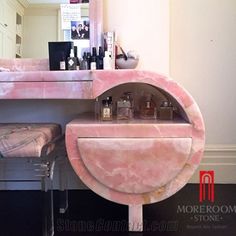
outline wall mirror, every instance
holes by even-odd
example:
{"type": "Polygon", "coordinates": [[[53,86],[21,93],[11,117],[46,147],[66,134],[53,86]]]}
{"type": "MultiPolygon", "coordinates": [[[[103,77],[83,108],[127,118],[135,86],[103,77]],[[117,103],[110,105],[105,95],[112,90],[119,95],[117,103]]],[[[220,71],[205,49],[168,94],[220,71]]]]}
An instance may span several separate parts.
{"type": "Polygon", "coordinates": [[[89,0],[88,3],[78,3],[81,7],[81,21],[71,23],[71,27],[79,27],[79,24],[89,27],[89,36],[85,36],[84,38],[80,38],[72,37],[71,30],[62,30],[61,19],[61,11],[60,4],[69,4],[71,0],[9,0],[21,3],[24,7],[24,11],[22,15],[22,39],[19,43],[13,39],[7,43],[13,43],[11,46],[14,52],[9,55],[0,55],[3,58],[15,58],[17,50],[20,51],[18,58],[48,58],[48,42],[63,41],[73,41],[78,48],[78,56],[82,56],[80,54],[86,47],[88,49],[94,46],[99,46],[102,44],[103,12],[103,0],[89,0]]]}

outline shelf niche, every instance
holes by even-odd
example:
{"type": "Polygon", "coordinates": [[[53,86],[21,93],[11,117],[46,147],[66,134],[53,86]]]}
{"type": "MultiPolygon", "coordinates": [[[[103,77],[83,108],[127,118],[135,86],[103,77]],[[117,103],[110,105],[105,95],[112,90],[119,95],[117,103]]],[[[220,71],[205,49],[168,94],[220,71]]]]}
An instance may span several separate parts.
{"type": "MultiPolygon", "coordinates": [[[[167,101],[171,103],[173,107],[174,111],[173,118],[174,123],[190,123],[189,119],[188,119],[187,115],[180,104],[179,103],[174,97],[162,89],[153,86],[145,83],[125,83],[112,88],[100,95],[98,98],[99,108],[102,104],[102,100],[104,100],[108,97],[112,96],[113,105],[113,109],[114,119],[116,119],[116,109],[117,107],[116,103],[124,93],[129,92],[132,94],[132,97],[134,101],[134,119],[140,119],[139,117],[140,103],[145,94],[150,93],[148,94],[152,94],[152,98],[155,104],[156,104],[157,112],[157,117],[156,121],[160,121],[159,113],[161,104],[165,101],[167,101]]],[[[149,120],[149,122],[153,122],[153,118],[152,120],[149,120]]]]}

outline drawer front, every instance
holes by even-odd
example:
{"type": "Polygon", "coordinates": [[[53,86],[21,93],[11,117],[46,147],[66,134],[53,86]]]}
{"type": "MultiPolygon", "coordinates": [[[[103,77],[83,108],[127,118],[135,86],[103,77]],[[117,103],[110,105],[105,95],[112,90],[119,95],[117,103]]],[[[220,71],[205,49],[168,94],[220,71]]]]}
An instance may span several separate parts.
{"type": "Polygon", "coordinates": [[[192,140],[191,138],[78,138],[77,143],[81,159],[91,175],[95,177],[99,182],[111,189],[122,192],[138,194],[150,192],[166,184],[175,178],[182,169],[190,155],[192,140]]]}

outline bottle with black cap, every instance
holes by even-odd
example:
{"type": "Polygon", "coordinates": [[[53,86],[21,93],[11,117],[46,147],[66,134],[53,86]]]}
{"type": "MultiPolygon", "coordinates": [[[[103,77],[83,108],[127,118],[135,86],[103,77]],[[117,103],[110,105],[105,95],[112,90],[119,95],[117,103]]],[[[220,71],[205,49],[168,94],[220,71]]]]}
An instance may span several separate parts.
{"type": "Polygon", "coordinates": [[[97,68],[97,52],[96,47],[93,47],[92,50],[92,55],[90,65],[90,69],[92,70],[96,70],[97,68]]]}
{"type": "Polygon", "coordinates": [[[76,70],[80,70],[80,62],[78,57],[78,53],[77,46],[74,46],[74,55],[76,59],[76,70]]]}
{"type": "Polygon", "coordinates": [[[89,68],[87,59],[87,55],[85,51],[83,57],[83,58],[80,65],[80,70],[88,70],[89,68]]]}
{"type": "Polygon", "coordinates": [[[67,58],[68,70],[76,70],[77,62],[77,60],[74,55],[74,49],[72,48],[70,52],[70,56],[67,58]]]}
{"type": "Polygon", "coordinates": [[[91,67],[90,68],[91,60],[91,54],[92,53],[88,52],[86,54],[86,59],[88,63],[88,68],[90,71],[91,67]]]}
{"type": "Polygon", "coordinates": [[[99,49],[99,53],[97,57],[97,69],[101,69],[102,70],[103,69],[103,65],[104,51],[102,47],[100,45],[99,49]]]}

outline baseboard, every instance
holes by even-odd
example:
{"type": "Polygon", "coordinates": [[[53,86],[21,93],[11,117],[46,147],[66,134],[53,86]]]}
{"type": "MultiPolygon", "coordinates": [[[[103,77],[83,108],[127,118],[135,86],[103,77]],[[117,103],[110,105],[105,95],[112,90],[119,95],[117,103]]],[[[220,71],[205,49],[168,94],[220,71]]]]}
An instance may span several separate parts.
{"type": "Polygon", "coordinates": [[[215,183],[230,184],[236,184],[236,145],[207,145],[205,148],[204,156],[200,165],[198,169],[193,176],[190,181],[190,183],[199,183],[199,170],[214,170],[215,172],[215,183]]]}

